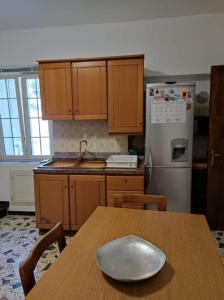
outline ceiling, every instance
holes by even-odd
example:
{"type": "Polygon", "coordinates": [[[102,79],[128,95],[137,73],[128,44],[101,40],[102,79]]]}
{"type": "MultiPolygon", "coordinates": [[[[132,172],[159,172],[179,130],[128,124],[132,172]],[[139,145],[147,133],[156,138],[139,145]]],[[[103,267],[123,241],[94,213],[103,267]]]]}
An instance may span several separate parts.
{"type": "Polygon", "coordinates": [[[188,16],[192,15],[224,12],[224,0],[6,0],[0,0],[0,30],[19,29],[45,27],[65,26],[72,25],[91,24],[109,22],[120,22],[168,17],[188,16]]]}

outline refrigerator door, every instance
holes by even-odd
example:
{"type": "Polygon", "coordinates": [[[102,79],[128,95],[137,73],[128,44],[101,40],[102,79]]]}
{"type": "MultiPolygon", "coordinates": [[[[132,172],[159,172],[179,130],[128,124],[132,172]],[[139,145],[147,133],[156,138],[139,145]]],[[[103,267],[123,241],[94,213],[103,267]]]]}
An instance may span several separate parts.
{"type": "MultiPolygon", "coordinates": [[[[148,180],[146,183],[145,193],[148,194],[163,195],[167,197],[167,207],[168,211],[185,212],[190,212],[191,210],[190,203],[191,205],[191,168],[175,168],[153,167],[151,173],[151,180],[148,180]]],[[[150,169],[151,168],[146,168],[146,178],[150,169]]]]}
{"type": "Polygon", "coordinates": [[[193,129],[193,115],[194,85],[183,86],[179,85],[170,86],[168,85],[162,86],[149,84],[151,85],[147,85],[146,94],[146,124],[145,147],[145,165],[150,165],[149,158],[151,156],[153,166],[176,167],[191,167],[192,163],[192,151],[193,129]],[[188,95],[186,100],[184,94],[188,95]],[[171,98],[167,100],[166,96],[171,98]],[[170,92],[170,96],[167,94],[170,92]]]}

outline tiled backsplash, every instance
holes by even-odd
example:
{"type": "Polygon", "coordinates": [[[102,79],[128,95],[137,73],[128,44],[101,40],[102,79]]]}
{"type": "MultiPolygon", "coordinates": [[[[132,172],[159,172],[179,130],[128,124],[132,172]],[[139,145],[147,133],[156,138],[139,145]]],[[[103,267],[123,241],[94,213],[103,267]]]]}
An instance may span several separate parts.
{"type": "Polygon", "coordinates": [[[107,121],[99,120],[94,121],[53,121],[53,152],[79,152],[79,143],[81,139],[86,139],[88,142],[87,150],[94,152],[128,152],[128,136],[123,134],[119,135],[108,135],[108,125],[107,121]]]}

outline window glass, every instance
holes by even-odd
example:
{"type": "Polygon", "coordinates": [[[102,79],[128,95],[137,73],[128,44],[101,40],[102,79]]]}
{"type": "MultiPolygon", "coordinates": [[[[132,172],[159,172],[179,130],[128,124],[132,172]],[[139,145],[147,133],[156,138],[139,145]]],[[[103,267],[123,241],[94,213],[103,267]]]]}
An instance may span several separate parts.
{"type": "Polygon", "coordinates": [[[18,156],[26,158],[30,158],[34,156],[49,156],[51,152],[50,149],[50,142],[49,125],[48,121],[42,120],[39,79],[35,75],[30,77],[22,76],[9,77],[5,76],[0,78],[0,143],[3,145],[0,151],[3,151],[3,153],[0,152],[0,157],[16,157],[18,156]]]}
{"type": "Polygon", "coordinates": [[[0,98],[7,98],[6,83],[5,79],[0,79],[0,98]]]}
{"type": "Polygon", "coordinates": [[[9,118],[9,111],[8,100],[6,99],[0,99],[0,117],[3,118],[9,118]]]}
{"type": "Polygon", "coordinates": [[[14,155],[14,151],[13,140],[12,138],[4,138],[4,143],[5,151],[6,155],[10,156],[14,155]]]}
{"type": "Polygon", "coordinates": [[[31,147],[31,151],[33,156],[40,155],[50,155],[50,147],[49,132],[49,128],[48,121],[42,120],[41,105],[40,98],[40,94],[39,79],[35,78],[26,79],[26,94],[28,110],[28,120],[30,133],[31,147]]]}

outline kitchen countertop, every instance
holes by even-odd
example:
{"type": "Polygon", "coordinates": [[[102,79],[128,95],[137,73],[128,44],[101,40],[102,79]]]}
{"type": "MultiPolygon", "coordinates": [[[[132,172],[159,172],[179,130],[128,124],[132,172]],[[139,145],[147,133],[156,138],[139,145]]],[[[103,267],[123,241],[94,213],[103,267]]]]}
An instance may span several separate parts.
{"type": "Polygon", "coordinates": [[[144,175],[145,172],[143,160],[142,162],[140,162],[137,168],[99,168],[101,169],[89,168],[69,167],[62,167],[44,166],[41,163],[38,167],[34,168],[33,172],[36,174],[52,174],[83,175],[91,174],[96,175],[144,175]]]}

